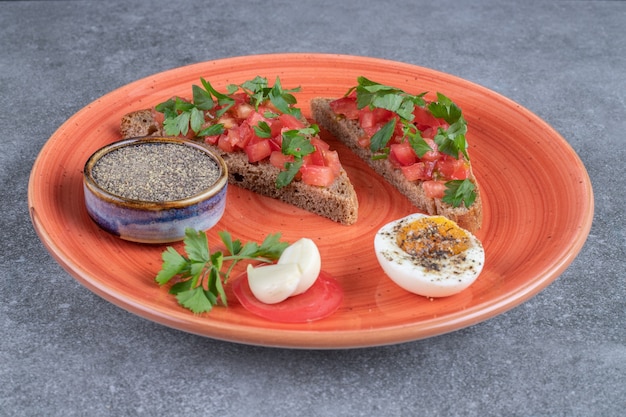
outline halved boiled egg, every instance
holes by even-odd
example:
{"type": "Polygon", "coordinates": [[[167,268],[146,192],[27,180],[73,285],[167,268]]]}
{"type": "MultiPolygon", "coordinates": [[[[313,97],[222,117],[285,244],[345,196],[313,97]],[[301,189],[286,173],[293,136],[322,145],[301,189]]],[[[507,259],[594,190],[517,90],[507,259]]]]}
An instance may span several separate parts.
{"type": "Polygon", "coordinates": [[[374,246],[377,258],[384,272],[399,286],[410,292],[428,297],[445,297],[461,292],[474,282],[482,270],[485,258],[482,244],[473,234],[461,228],[454,222],[442,216],[429,216],[416,213],[385,225],[377,233],[374,240],[374,246]]]}
{"type": "Polygon", "coordinates": [[[256,267],[248,264],[247,272],[249,287],[256,298],[260,301],[267,304],[275,304],[285,300],[289,297],[303,293],[311,287],[320,274],[321,268],[321,258],[318,248],[312,240],[307,238],[302,238],[295,242],[284,250],[276,264],[256,267]]]}

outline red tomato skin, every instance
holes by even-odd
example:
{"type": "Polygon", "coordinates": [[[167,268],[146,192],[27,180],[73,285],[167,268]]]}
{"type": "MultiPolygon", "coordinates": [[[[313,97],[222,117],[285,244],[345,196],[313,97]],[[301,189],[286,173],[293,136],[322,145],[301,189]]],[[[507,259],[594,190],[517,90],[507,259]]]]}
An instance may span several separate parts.
{"type": "Polygon", "coordinates": [[[428,109],[424,107],[415,106],[413,113],[414,116],[413,123],[418,126],[427,127],[435,127],[440,125],[440,121],[432,115],[428,109]]]}
{"type": "Polygon", "coordinates": [[[324,152],[325,166],[330,167],[335,177],[339,176],[341,172],[342,166],[340,161],[339,156],[337,151],[330,151],[328,150],[324,152]]]}
{"type": "Polygon", "coordinates": [[[390,145],[390,155],[402,166],[408,166],[414,164],[417,160],[417,156],[408,142],[401,143],[395,143],[390,145]]]}
{"type": "Polygon", "coordinates": [[[337,280],[325,271],[321,271],[316,281],[306,292],[289,298],[277,304],[266,304],[256,299],[249,287],[247,276],[245,272],[236,277],[232,283],[233,292],[238,301],[247,311],[258,316],[275,322],[290,323],[304,323],[325,318],[334,313],[341,305],[343,301],[343,291],[337,280]]]}
{"type": "Polygon", "coordinates": [[[435,181],[429,180],[431,181],[424,181],[422,184],[422,188],[424,189],[425,193],[428,198],[433,198],[440,199],[444,197],[445,189],[446,191],[445,183],[441,181],[435,181]]]}
{"type": "Polygon", "coordinates": [[[306,184],[314,186],[326,187],[330,186],[333,182],[335,178],[332,168],[326,166],[312,165],[304,165],[299,169],[302,175],[301,180],[306,184]]]}
{"type": "Polygon", "coordinates": [[[422,181],[431,179],[431,175],[429,175],[428,170],[424,162],[418,162],[407,166],[402,166],[400,167],[406,179],[410,181],[415,181],[419,180],[422,181]]]}
{"type": "Polygon", "coordinates": [[[304,123],[293,115],[282,113],[278,118],[284,127],[289,129],[290,130],[297,130],[301,129],[305,127],[304,123]]]}
{"type": "Polygon", "coordinates": [[[356,101],[356,97],[343,97],[329,103],[332,110],[335,114],[340,114],[344,115],[348,119],[355,120],[359,118],[359,111],[357,107],[356,101]]]}
{"type": "Polygon", "coordinates": [[[270,156],[272,151],[268,140],[262,140],[255,143],[248,144],[245,149],[245,151],[248,157],[248,161],[252,163],[260,161],[270,156]]]}
{"type": "Polygon", "coordinates": [[[270,160],[270,164],[277,168],[281,169],[281,170],[285,168],[285,164],[288,162],[293,162],[295,158],[291,155],[286,155],[284,154],[280,151],[273,151],[270,155],[269,162],[270,160]]]}
{"type": "Polygon", "coordinates": [[[470,171],[469,164],[462,158],[456,159],[445,154],[442,158],[437,161],[436,165],[436,169],[442,177],[448,180],[463,180],[469,177],[470,171]]]}

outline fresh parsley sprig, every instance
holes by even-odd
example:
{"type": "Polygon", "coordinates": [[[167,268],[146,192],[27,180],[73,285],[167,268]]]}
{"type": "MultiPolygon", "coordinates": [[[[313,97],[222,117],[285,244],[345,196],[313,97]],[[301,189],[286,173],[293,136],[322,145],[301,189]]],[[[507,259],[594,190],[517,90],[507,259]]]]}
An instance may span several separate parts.
{"type": "Polygon", "coordinates": [[[476,198],[475,185],[468,179],[463,180],[453,180],[445,183],[446,189],[442,201],[455,207],[459,207],[463,202],[468,209],[474,202],[476,198]]]}
{"type": "Polygon", "coordinates": [[[282,144],[281,150],[284,155],[293,156],[293,162],[285,162],[285,170],[281,171],[278,176],[276,182],[277,188],[281,188],[291,183],[304,163],[304,156],[311,154],[315,151],[315,146],[310,142],[310,137],[319,134],[319,127],[315,123],[306,128],[289,130],[282,133],[282,144]]]}
{"type": "Polygon", "coordinates": [[[169,292],[176,295],[179,304],[197,314],[211,311],[213,307],[220,302],[227,307],[227,300],[224,286],[237,263],[243,260],[255,261],[265,263],[272,263],[278,259],[289,243],[280,241],[280,233],[268,235],[260,245],[254,242],[249,242],[242,244],[240,240],[233,240],[231,234],[226,231],[219,232],[219,236],[226,249],[226,253],[218,251],[212,253],[209,248],[206,232],[187,228],[185,232],[184,247],[186,255],[179,254],[173,247],[169,246],[162,254],[162,268],[155,277],[155,281],[161,286],[167,284],[173,277],[179,277],[178,282],[171,287],[169,292]],[[222,270],[227,266],[226,271],[222,270]]]}
{"type": "MultiPolygon", "coordinates": [[[[356,91],[357,108],[362,109],[366,107],[390,110],[397,115],[379,129],[372,137],[370,141],[370,149],[374,159],[382,159],[387,158],[389,151],[388,144],[395,132],[396,125],[398,121],[402,124],[403,139],[407,140],[417,156],[421,158],[424,154],[432,149],[423,138],[419,130],[413,123],[415,106],[425,107],[434,117],[444,119],[448,125],[447,129],[439,127],[434,137],[435,142],[439,151],[458,159],[461,153],[469,161],[467,150],[468,145],[466,140],[467,124],[459,107],[450,99],[441,93],[437,93],[437,100],[426,104],[423,93],[416,95],[412,95],[400,89],[384,85],[363,77],[357,77],[358,85],[349,90],[346,95],[356,91]]],[[[446,189],[443,201],[456,207],[464,203],[466,207],[470,207],[476,199],[475,186],[469,179],[446,181],[446,189]]]]}
{"type": "Polygon", "coordinates": [[[298,102],[292,93],[300,91],[300,86],[293,89],[283,89],[280,79],[277,76],[273,86],[269,86],[267,78],[258,76],[252,80],[244,82],[239,87],[250,96],[251,102],[257,110],[259,106],[269,100],[274,106],[278,110],[283,113],[292,115],[301,119],[301,109],[292,106],[298,102]]]}
{"type": "Polygon", "coordinates": [[[203,128],[206,122],[206,112],[213,109],[219,105],[220,109],[216,112],[216,117],[223,115],[235,102],[233,98],[228,95],[219,92],[207,81],[203,78],[201,78],[202,87],[195,85],[192,86],[193,101],[188,101],[177,97],[158,104],[155,109],[164,114],[164,119],[163,126],[166,134],[172,136],[187,135],[190,128],[196,136],[207,136],[221,134],[224,130],[223,125],[216,124],[203,128]]]}

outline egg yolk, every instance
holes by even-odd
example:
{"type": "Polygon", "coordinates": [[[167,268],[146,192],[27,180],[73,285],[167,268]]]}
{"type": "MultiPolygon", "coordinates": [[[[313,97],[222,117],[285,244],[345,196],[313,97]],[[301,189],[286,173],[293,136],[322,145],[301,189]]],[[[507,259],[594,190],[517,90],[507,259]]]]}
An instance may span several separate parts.
{"type": "Polygon", "coordinates": [[[426,217],[415,220],[399,228],[396,235],[396,240],[399,247],[408,254],[422,259],[427,258],[438,259],[458,254],[467,250],[470,246],[470,239],[467,233],[453,222],[444,217],[438,216],[433,217],[426,217]]]}

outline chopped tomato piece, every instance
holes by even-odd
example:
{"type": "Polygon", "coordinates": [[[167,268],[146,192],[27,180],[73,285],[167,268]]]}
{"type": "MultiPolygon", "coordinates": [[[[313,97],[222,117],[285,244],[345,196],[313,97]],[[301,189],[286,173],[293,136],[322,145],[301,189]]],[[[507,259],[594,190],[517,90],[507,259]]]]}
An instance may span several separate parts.
{"type": "Polygon", "coordinates": [[[446,188],[444,182],[440,181],[426,181],[421,184],[424,190],[427,197],[440,199],[443,198],[446,188]]]}
{"type": "Polygon", "coordinates": [[[305,127],[304,123],[300,120],[294,116],[290,114],[281,114],[278,118],[284,127],[285,127],[292,130],[295,129],[297,130],[305,127]]]}
{"type": "Polygon", "coordinates": [[[306,292],[289,298],[277,304],[266,304],[256,299],[249,287],[247,276],[245,272],[238,276],[232,283],[233,292],[240,304],[251,313],[271,321],[287,323],[303,323],[321,319],[330,316],[339,308],[343,300],[343,291],[336,279],[326,272],[321,271],[316,281],[306,292]]]}
{"type": "Polygon", "coordinates": [[[256,111],[252,111],[246,120],[251,127],[253,128],[259,125],[259,123],[263,121],[267,123],[269,121],[262,114],[256,111]]]}
{"type": "Polygon", "coordinates": [[[255,134],[251,126],[245,121],[239,126],[239,137],[237,141],[234,145],[240,149],[244,149],[255,134]]]}
{"type": "Polygon", "coordinates": [[[262,140],[257,142],[248,144],[245,148],[245,151],[248,157],[248,162],[257,162],[262,160],[270,156],[272,151],[268,140],[262,140]]]}
{"type": "Polygon", "coordinates": [[[270,120],[271,124],[270,125],[271,133],[270,133],[272,137],[282,136],[282,131],[283,133],[284,127],[282,121],[278,119],[272,119],[270,120]]]}
{"type": "Polygon", "coordinates": [[[456,159],[448,155],[444,155],[444,157],[438,160],[436,164],[436,169],[445,179],[450,180],[462,180],[468,178],[470,172],[469,165],[463,158],[456,159]]]}
{"type": "Polygon", "coordinates": [[[348,119],[354,120],[359,118],[359,111],[357,107],[356,101],[356,97],[343,97],[329,103],[332,110],[335,114],[342,114],[348,119]]]}
{"type": "Polygon", "coordinates": [[[360,110],[359,119],[359,123],[361,127],[365,129],[373,127],[378,127],[378,128],[389,121],[395,115],[392,111],[380,108],[376,108],[372,109],[366,107],[360,110]]]}
{"type": "Polygon", "coordinates": [[[217,144],[220,149],[226,152],[231,152],[235,149],[234,148],[233,144],[229,137],[228,133],[219,136],[217,144]]]}
{"type": "Polygon", "coordinates": [[[315,146],[318,149],[327,150],[331,149],[330,148],[329,144],[324,141],[320,138],[316,136],[315,136],[311,138],[311,144],[315,146]]]}
{"type": "Polygon", "coordinates": [[[417,162],[407,166],[401,166],[400,168],[407,180],[412,181],[421,180],[419,181],[427,180],[431,179],[431,175],[428,172],[428,168],[424,162],[417,162]]]}
{"type": "Polygon", "coordinates": [[[292,155],[286,155],[284,154],[280,151],[274,151],[270,154],[270,158],[269,160],[271,164],[272,165],[280,169],[284,169],[285,163],[289,162],[293,162],[294,158],[292,155]]]}
{"type": "Polygon", "coordinates": [[[337,151],[325,151],[324,154],[325,162],[325,166],[329,167],[332,171],[335,176],[337,176],[340,174],[342,167],[337,151]]]}
{"type": "Polygon", "coordinates": [[[442,154],[438,151],[438,147],[434,140],[428,138],[424,138],[424,141],[429,145],[432,150],[433,151],[427,151],[420,159],[420,160],[425,161],[436,161],[441,158],[442,154]]]}
{"type": "Polygon", "coordinates": [[[240,119],[246,119],[251,113],[255,111],[254,106],[251,105],[247,103],[242,103],[235,107],[234,112],[235,116],[240,119]]]}
{"type": "Polygon", "coordinates": [[[300,170],[302,177],[302,181],[306,184],[316,186],[326,187],[330,186],[333,182],[335,178],[332,168],[324,166],[312,165],[303,165],[300,170]]]}
{"type": "Polygon", "coordinates": [[[400,143],[395,143],[390,145],[390,156],[402,166],[408,166],[414,164],[417,160],[417,156],[409,143],[405,141],[406,142],[400,143]]]}
{"type": "Polygon", "coordinates": [[[422,128],[423,129],[427,127],[436,127],[442,124],[442,121],[433,116],[427,108],[423,107],[415,106],[413,113],[414,115],[413,123],[422,128]]]}

